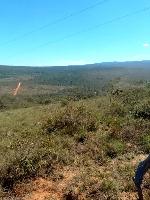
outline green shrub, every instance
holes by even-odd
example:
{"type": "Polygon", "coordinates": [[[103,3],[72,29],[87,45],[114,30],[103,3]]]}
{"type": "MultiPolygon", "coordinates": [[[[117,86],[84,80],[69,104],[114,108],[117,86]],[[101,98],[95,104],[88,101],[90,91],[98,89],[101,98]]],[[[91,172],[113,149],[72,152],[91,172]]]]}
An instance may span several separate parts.
{"type": "Polygon", "coordinates": [[[120,139],[120,135],[121,137],[120,133],[122,129],[123,125],[123,121],[124,119],[119,117],[107,116],[103,118],[104,123],[103,121],[104,124],[105,122],[105,125],[107,128],[109,135],[110,138],[116,139],[120,139]]]}
{"type": "Polygon", "coordinates": [[[114,158],[118,156],[119,155],[120,155],[125,151],[125,147],[124,143],[118,140],[111,140],[106,146],[106,153],[110,158],[114,158]]]}
{"type": "Polygon", "coordinates": [[[142,136],[141,140],[140,144],[141,143],[143,151],[146,153],[150,153],[150,135],[145,135],[143,136],[142,136]]]}
{"type": "Polygon", "coordinates": [[[80,133],[84,131],[90,132],[91,131],[96,131],[98,127],[98,121],[96,115],[90,111],[85,107],[83,105],[77,106],[70,104],[66,106],[64,110],[60,111],[61,112],[55,115],[57,116],[51,116],[43,126],[44,130],[46,130],[47,133],[58,132],[59,132],[70,135],[75,135],[76,133],[80,133]]]}
{"type": "Polygon", "coordinates": [[[16,159],[15,161],[9,164],[6,165],[4,169],[1,169],[2,171],[0,175],[0,179],[2,186],[5,190],[11,190],[13,187],[13,185],[28,178],[30,178],[34,177],[38,175],[45,175],[49,172],[52,171],[52,167],[50,163],[51,163],[48,159],[48,158],[43,159],[36,156],[31,158],[26,157],[21,159],[21,158],[16,159]]]}
{"type": "Polygon", "coordinates": [[[3,110],[5,107],[4,103],[0,100],[0,110],[3,110]]]}
{"type": "Polygon", "coordinates": [[[108,179],[103,179],[101,187],[101,191],[106,192],[115,191],[117,188],[117,184],[114,180],[108,179]]]}
{"type": "Polygon", "coordinates": [[[132,113],[135,118],[137,118],[150,119],[150,102],[149,101],[147,102],[143,102],[139,104],[137,104],[134,108],[132,113]]]}
{"type": "Polygon", "coordinates": [[[111,116],[115,116],[124,117],[126,113],[126,111],[124,105],[119,102],[115,101],[111,103],[107,109],[108,114],[113,115],[111,116]]]}

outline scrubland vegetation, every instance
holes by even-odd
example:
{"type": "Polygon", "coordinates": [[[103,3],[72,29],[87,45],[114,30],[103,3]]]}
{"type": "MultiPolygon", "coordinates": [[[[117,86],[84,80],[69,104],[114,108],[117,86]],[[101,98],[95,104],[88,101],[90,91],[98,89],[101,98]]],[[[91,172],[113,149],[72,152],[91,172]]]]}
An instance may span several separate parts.
{"type": "MultiPolygon", "coordinates": [[[[26,188],[29,183],[40,177],[47,180],[51,180],[56,184],[61,180],[65,179],[63,172],[65,169],[74,175],[64,185],[62,192],[61,198],[54,199],[81,199],[85,200],[122,199],[136,199],[136,191],[132,179],[134,175],[135,168],[140,160],[144,158],[150,151],[150,90],[148,80],[139,81],[132,79],[126,82],[124,74],[119,78],[115,77],[106,81],[102,88],[95,84],[94,89],[88,88],[85,94],[85,88],[79,87],[73,84],[67,88],[65,95],[61,96],[60,92],[56,99],[49,98],[50,93],[40,97],[44,99],[48,98],[49,102],[39,102],[39,97],[35,103],[30,95],[25,94],[32,99],[32,104],[26,104],[23,106],[22,96],[6,98],[7,106],[3,100],[4,96],[1,96],[0,107],[0,152],[0,179],[1,185],[0,194],[2,199],[7,199],[11,196],[12,199],[24,199],[29,189],[22,189],[21,195],[16,189],[19,184],[26,188]],[[80,91],[80,96],[75,95],[74,91],[80,91]],[[11,104],[13,98],[15,103],[11,104]],[[92,94],[96,89],[97,93],[92,94]],[[20,102],[20,106],[16,101],[20,102]]],[[[148,189],[150,182],[147,174],[143,186],[145,199],[149,199],[150,195],[148,189]]],[[[47,196],[46,199],[51,200],[52,196],[47,196]]],[[[105,73],[109,74],[109,68],[105,73]]],[[[112,75],[112,68],[110,78],[112,75]]]]}

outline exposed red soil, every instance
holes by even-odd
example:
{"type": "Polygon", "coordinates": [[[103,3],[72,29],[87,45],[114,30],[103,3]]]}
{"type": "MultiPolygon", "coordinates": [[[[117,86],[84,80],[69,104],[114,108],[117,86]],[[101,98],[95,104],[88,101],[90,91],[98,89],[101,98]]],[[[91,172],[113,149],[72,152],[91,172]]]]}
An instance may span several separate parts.
{"type": "Polygon", "coordinates": [[[23,200],[61,200],[63,197],[63,191],[68,185],[71,180],[75,177],[76,173],[75,171],[70,171],[72,170],[65,169],[63,172],[63,177],[61,180],[55,181],[50,180],[42,178],[38,178],[35,180],[33,180],[29,183],[18,185],[16,186],[14,190],[17,197],[19,197],[23,200]]]}
{"type": "MultiPolygon", "coordinates": [[[[69,186],[71,182],[79,173],[73,169],[65,168],[58,172],[62,175],[62,178],[55,181],[50,179],[42,178],[38,178],[27,183],[18,184],[14,189],[16,195],[16,199],[23,200],[62,200],[64,195],[64,190],[69,186]]],[[[135,192],[123,192],[119,194],[118,195],[118,199],[121,200],[137,200],[137,193],[135,192]]],[[[141,160],[145,159],[147,155],[141,155],[143,154],[136,156],[131,160],[129,162],[132,166],[136,166],[141,160]]],[[[146,200],[150,199],[150,189],[144,187],[143,189],[144,197],[146,200]]],[[[145,177],[146,179],[150,178],[149,174],[147,173],[145,177]]],[[[117,160],[115,160],[111,163],[116,165],[117,160]]],[[[124,165],[128,161],[124,161],[120,164],[124,165]]],[[[85,199],[80,196],[79,198],[78,196],[78,200],[85,199]]],[[[104,170],[103,168],[102,166],[102,170],[104,170]]]]}

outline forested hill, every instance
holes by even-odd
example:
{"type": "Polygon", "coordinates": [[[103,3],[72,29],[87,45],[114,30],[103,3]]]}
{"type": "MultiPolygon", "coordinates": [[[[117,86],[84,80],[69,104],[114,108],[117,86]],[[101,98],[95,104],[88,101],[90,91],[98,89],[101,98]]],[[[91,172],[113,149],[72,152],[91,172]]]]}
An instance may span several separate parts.
{"type": "MultiPolygon", "coordinates": [[[[137,61],[133,62],[110,62],[81,65],[64,66],[44,67],[37,67],[15,66],[8,66],[0,65],[0,79],[9,79],[9,82],[13,82],[12,81],[17,79],[18,80],[26,81],[38,84],[64,85],[79,85],[83,84],[83,83],[91,80],[93,82],[97,84],[101,79],[103,83],[104,82],[109,79],[109,80],[113,80],[115,78],[125,78],[130,79],[130,77],[137,79],[145,80],[149,79],[150,73],[150,61],[137,61]]],[[[2,85],[2,80],[1,83],[2,85]]]]}
{"type": "Polygon", "coordinates": [[[10,69],[14,71],[21,72],[28,72],[25,70],[32,71],[37,71],[41,70],[41,67],[42,67],[42,70],[50,71],[65,70],[71,70],[88,69],[100,68],[113,67],[132,67],[130,68],[140,67],[145,68],[150,67],[150,60],[147,60],[143,61],[135,61],[117,62],[106,62],[90,64],[80,65],[75,65],[61,66],[14,66],[4,65],[0,65],[0,72],[2,72],[4,70],[9,71],[10,69]]]}
{"type": "Polygon", "coordinates": [[[20,104],[15,102],[19,98],[19,102],[22,102],[20,107],[33,103],[37,102],[41,104],[50,102],[54,99],[56,102],[56,99],[62,100],[62,97],[72,98],[79,99],[83,98],[92,97],[96,95],[101,95],[108,91],[112,90],[113,87],[119,88],[132,87],[138,87],[144,84],[148,81],[148,84],[150,81],[150,61],[143,61],[139,62],[111,62],[82,65],[74,66],[76,65],[68,66],[42,67],[13,66],[0,66],[0,90],[1,104],[8,108],[8,99],[12,108],[12,101],[14,100],[14,104],[18,106],[20,104]],[[17,99],[12,97],[12,92],[18,83],[19,82],[23,83],[17,99]]]}

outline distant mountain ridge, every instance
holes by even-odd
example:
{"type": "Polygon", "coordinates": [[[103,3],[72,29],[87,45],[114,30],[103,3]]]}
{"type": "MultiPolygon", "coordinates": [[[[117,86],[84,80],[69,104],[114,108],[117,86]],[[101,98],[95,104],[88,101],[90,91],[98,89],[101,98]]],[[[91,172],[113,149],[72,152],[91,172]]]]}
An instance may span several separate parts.
{"type": "Polygon", "coordinates": [[[85,69],[104,67],[132,67],[130,68],[141,67],[139,68],[143,67],[145,68],[150,67],[150,60],[144,60],[142,61],[132,61],[116,62],[118,61],[110,62],[105,62],[89,64],[79,65],[75,65],[59,66],[18,66],[4,65],[0,65],[0,69],[5,68],[5,69],[7,68],[12,69],[12,67],[16,69],[21,69],[25,68],[32,69],[38,69],[38,68],[54,70],[54,69],[57,70],[63,69],[64,70],[68,70],[77,68],[79,69],[83,69],[87,68],[85,69]]]}

